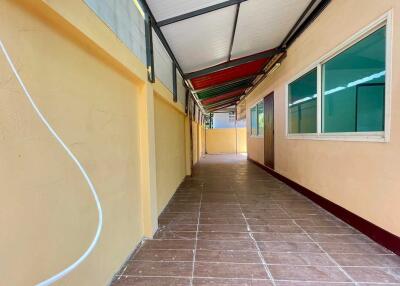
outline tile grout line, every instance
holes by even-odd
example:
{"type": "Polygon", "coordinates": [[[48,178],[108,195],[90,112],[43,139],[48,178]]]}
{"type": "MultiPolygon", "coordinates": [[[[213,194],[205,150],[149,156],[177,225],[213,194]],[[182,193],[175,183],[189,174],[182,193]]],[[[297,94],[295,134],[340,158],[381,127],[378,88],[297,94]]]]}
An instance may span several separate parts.
{"type": "MultiPolygon", "coordinates": [[[[359,285],[335,260],[322,248],[320,244],[311,237],[310,234],[305,231],[303,227],[298,224],[295,219],[292,219],[292,222],[303,231],[303,232],[311,241],[317,245],[320,250],[324,253],[333,264],[337,266],[340,271],[352,282],[357,286],[359,285]]],[[[282,211],[284,212],[290,217],[289,213],[281,206],[279,205],[282,211]]]]}
{"type": "Polygon", "coordinates": [[[195,242],[193,252],[193,253],[192,272],[190,282],[190,286],[193,286],[194,275],[195,269],[196,256],[197,248],[198,237],[200,221],[201,211],[201,206],[203,193],[204,185],[201,186],[200,200],[198,210],[198,218],[196,231],[195,242]]]}
{"type": "Polygon", "coordinates": [[[267,264],[256,241],[252,234],[250,226],[247,221],[247,219],[240,204],[239,203],[239,208],[240,208],[242,213],[242,217],[244,218],[247,228],[247,229],[252,240],[256,247],[257,251],[257,253],[263,265],[267,275],[274,286],[276,286],[276,284],[267,264]]]}

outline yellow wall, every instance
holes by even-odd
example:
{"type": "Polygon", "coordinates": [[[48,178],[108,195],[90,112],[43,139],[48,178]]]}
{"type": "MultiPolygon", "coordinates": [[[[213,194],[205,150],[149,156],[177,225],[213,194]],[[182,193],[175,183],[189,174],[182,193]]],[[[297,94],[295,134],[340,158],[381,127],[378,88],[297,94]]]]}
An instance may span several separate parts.
{"type": "Polygon", "coordinates": [[[205,153],[205,129],[204,125],[200,124],[197,124],[197,129],[198,137],[197,142],[198,140],[198,151],[197,149],[198,154],[198,158],[201,158],[205,153]]]}
{"type": "Polygon", "coordinates": [[[246,139],[246,128],[218,128],[214,129],[206,129],[206,150],[207,154],[235,153],[245,153],[247,148],[246,139]]]}
{"type": "Polygon", "coordinates": [[[185,128],[185,114],[173,107],[170,103],[160,96],[156,95],[154,103],[155,107],[155,128],[156,150],[157,195],[158,209],[158,213],[160,214],[171,198],[177,188],[186,175],[185,128]]]}
{"type": "MultiPolygon", "coordinates": [[[[102,21],[80,0],[59,1],[3,0],[0,4],[0,34],[32,96],[46,117],[87,170],[95,185],[103,208],[104,224],[100,239],[92,254],[74,271],[57,283],[57,285],[106,285],[144,236],[152,236],[157,227],[157,215],[187,172],[188,143],[183,106],[171,101],[172,95],[158,80],[153,86],[147,82],[146,67],[125,47],[102,21]]],[[[2,183],[0,190],[0,224],[4,227],[0,234],[0,277],[7,285],[20,286],[33,285],[53,275],[68,266],[82,255],[92,241],[97,225],[97,210],[89,189],[77,168],[39,120],[21,91],[2,54],[0,54],[0,179],[2,183]]]]}
{"type": "MultiPolygon", "coordinates": [[[[246,100],[247,112],[247,118],[251,118],[249,108],[260,99],[271,92],[275,91],[275,167],[278,172],[358,215],[395,234],[400,236],[400,225],[398,205],[400,198],[400,182],[398,178],[400,170],[400,118],[398,114],[400,107],[400,82],[397,78],[400,72],[400,0],[334,0],[307,30],[298,39],[289,49],[287,57],[279,69],[257,87],[246,100]],[[391,138],[389,143],[300,140],[286,139],[285,134],[285,85],[289,80],[358,31],[381,16],[389,9],[393,9],[393,64],[392,71],[393,75],[391,101],[391,138]],[[359,12],[355,18],[355,11],[359,12]]],[[[249,157],[263,163],[262,139],[248,137],[249,145],[249,157]]]]}
{"type": "Polygon", "coordinates": [[[192,121],[192,151],[193,149],[192,155],[193,165],[194,165],[198,162],[199,158],[199,144],[198,137],[199,139],[198,128],[198,124],[194,121],[192,121]]]}

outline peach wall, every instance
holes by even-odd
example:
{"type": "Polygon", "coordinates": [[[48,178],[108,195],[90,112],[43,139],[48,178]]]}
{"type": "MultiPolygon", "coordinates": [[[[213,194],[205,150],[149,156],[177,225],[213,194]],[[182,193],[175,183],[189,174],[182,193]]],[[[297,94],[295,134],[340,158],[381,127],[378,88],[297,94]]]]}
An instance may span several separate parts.
{"type": "MultiPolygon", "coordinates": [[[[279,69],[261,83],[246,99],[247,113],[247,118],[251,118],[249,108],[260,99],[273,91],[275,92],[275,165],[276,171],[306,187],[324,197],[396,235],[400,235],[400,212],[398,206],[400,199],[400,182],[399,178],[400,168],[400,82],[397,78],[400,72],[400,0],[334,0],[316,20],[295,42],[289,49],[287,56],[279,69]],[[393,61],[392,71],[393,75],[391,99],[391,138],[389,143],[354,142],[334,141],[320,141],[301,139],[287,139],[285,135],[285,85],[289,80],[358,31],[372,22],[389,10],[393,10],[393,61]]],[[[248,137],[249,151],[249,157],[263,164],[263,139],[248,137]]]]}

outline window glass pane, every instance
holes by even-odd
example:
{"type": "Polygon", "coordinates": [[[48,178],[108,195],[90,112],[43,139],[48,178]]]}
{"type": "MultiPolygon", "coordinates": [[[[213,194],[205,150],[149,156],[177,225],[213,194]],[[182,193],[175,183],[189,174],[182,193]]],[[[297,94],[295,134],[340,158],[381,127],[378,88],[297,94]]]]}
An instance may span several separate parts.
{"type": "Polygon", "coordinates": [[[261,102],[257,104],[258,118],[258,135],[264,136],[264,106],[263,102],[261,102]]]}
{"type": "Polygon", "coordinates": [[[295,133],[316,133],[317,131],[317,82],[317,69],[314,69],[300,78],[289,84],[288,91],[288,132],[292,134],[295,133]]]}
{"type": "Polygon", "coordinates": [[[327,62],[322,66],[323,76],[323,132],[329,132],[384,131],[384,109],[385,79],[385,27],[383,27],[346,50],[327,62]]]}
{"type": "Polygon", "coordinates": [[[252,107],[254,108],[251,108],[251,135],[257,135],[257,111],[256,107],[252,107]]]}

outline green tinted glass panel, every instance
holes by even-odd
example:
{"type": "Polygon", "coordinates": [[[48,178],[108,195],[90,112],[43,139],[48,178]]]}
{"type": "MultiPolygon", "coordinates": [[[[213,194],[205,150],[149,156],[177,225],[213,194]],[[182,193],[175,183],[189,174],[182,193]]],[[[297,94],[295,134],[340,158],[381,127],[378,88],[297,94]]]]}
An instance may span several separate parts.
{"type": "Polygon", "coordinates": [[[257,110],[258,116],[257,114],[258,122],[258,135],[264,135],[264,106],[263,102],[261,102],[257,104],[257,110]]]}
{"type": "Polygon", "coordinates": [[[385,74],[385,26],[365,38],[327,62],[322,66],[323,78],[323,96],[322,100],[323,108],[323,132],[349,132],[384,131],[384,114],[385,74]]]}
{"type": "Polygon", "coordinates": [[[254,108],[251,108],[251,135],[257,135],[257,111],[256,107],[252,107],[254,108]]]}
{"type": "Polygon", "coordinates": [[[317,70],[315,69],[291,83],[288,88],[288,132],[292,134],[299,133],[316,133],[317,131],[317,70]]]}

